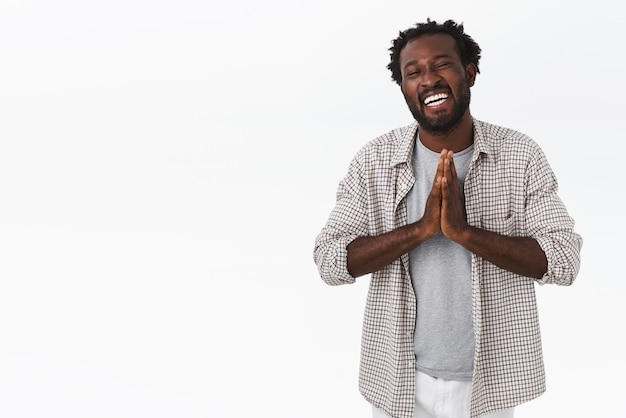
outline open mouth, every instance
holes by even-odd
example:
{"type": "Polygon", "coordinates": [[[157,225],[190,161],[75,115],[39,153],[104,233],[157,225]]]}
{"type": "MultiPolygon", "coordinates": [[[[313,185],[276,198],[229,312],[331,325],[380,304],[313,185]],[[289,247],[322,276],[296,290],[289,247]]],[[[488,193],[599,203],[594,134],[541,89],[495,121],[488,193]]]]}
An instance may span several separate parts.
{"type": "Polygon", "coordinates": [[[427,97],[424,101],[424,105],[429,106],[437,106],[441,104],[449,97],[447,93],[441,93],[433,95],[427,97]]]}

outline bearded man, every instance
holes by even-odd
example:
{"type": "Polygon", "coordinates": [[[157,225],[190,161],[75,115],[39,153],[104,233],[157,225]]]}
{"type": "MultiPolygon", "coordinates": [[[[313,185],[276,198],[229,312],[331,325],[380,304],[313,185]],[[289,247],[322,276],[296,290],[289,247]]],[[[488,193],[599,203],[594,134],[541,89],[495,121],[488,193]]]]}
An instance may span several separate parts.
{"type": "Polygon", "coordinates": [[[470,91],[479,72],[480,46],[464,32],[463,25],[449,20],[441,24],[430,20],[404,31],[392,43],[389,68],[416,122],[373,139],[358,152],[338,188],[336,205],[315,242],[314,258],[323,280],[330,285],[350,284],[358,277],[372,273],[364,316],[359,387],[362,394],[372,405],[374,417],[412,418],[423,417],[513,417],[514,407],[545,392],[545,378],[534,284],[571,285],[579,271],[582,240],[557,193],[557,180],[538,144],[522,133],[474,119],[470,112],[470,91]]]}

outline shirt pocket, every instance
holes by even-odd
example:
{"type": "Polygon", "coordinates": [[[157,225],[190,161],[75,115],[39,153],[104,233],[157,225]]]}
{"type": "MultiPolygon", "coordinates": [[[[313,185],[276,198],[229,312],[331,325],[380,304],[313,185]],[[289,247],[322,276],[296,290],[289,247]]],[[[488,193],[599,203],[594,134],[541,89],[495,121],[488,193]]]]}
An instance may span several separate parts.
{"type": "Polygon", "coordinates": [[[483,218],[481,222],[484,229],[490,231],[495,232],[501,235],[510,236],[516,236],[516,220],[514,216],[508,216],[506,217],[483,218]]]}

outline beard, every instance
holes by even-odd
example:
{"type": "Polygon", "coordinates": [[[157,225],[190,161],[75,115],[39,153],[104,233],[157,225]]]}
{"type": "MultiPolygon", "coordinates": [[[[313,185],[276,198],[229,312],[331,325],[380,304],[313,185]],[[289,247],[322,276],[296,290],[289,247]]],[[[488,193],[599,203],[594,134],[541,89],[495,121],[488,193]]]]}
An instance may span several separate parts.
{"type": "Polygon", "coordinates": [[[468,79],[466,77],[458,83],[456,90],[460,93],[458,99],[453,97],[448,88],[448,100],[455,99],[454,106],[450,114],[442,114],[431,117],[427,117],[424,111],[424,105],[422,100],[412,98],[405,95],[405,100],[413,116],[418,123],[421,129],[434,134],[444,134],[454,129],[458,124],[469,107],[471,96],[468,79]]]}

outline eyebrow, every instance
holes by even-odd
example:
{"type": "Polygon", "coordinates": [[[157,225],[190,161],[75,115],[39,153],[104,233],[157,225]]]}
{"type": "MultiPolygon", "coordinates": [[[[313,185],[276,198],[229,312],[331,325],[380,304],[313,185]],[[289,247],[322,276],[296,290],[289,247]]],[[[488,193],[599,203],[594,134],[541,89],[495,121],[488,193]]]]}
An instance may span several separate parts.
{"type": "MultiPolygon", "coordinates": [[[[440,54],[435,56],[434,55],[433,59],[449,58],[453,58],[452,55],[446,54],[440,54]]],[[[403,66],[403,69],[406,69],[408,66],[417,64],[418,62],[417,60],[413,60],[408,62],[403,66]]]]}

